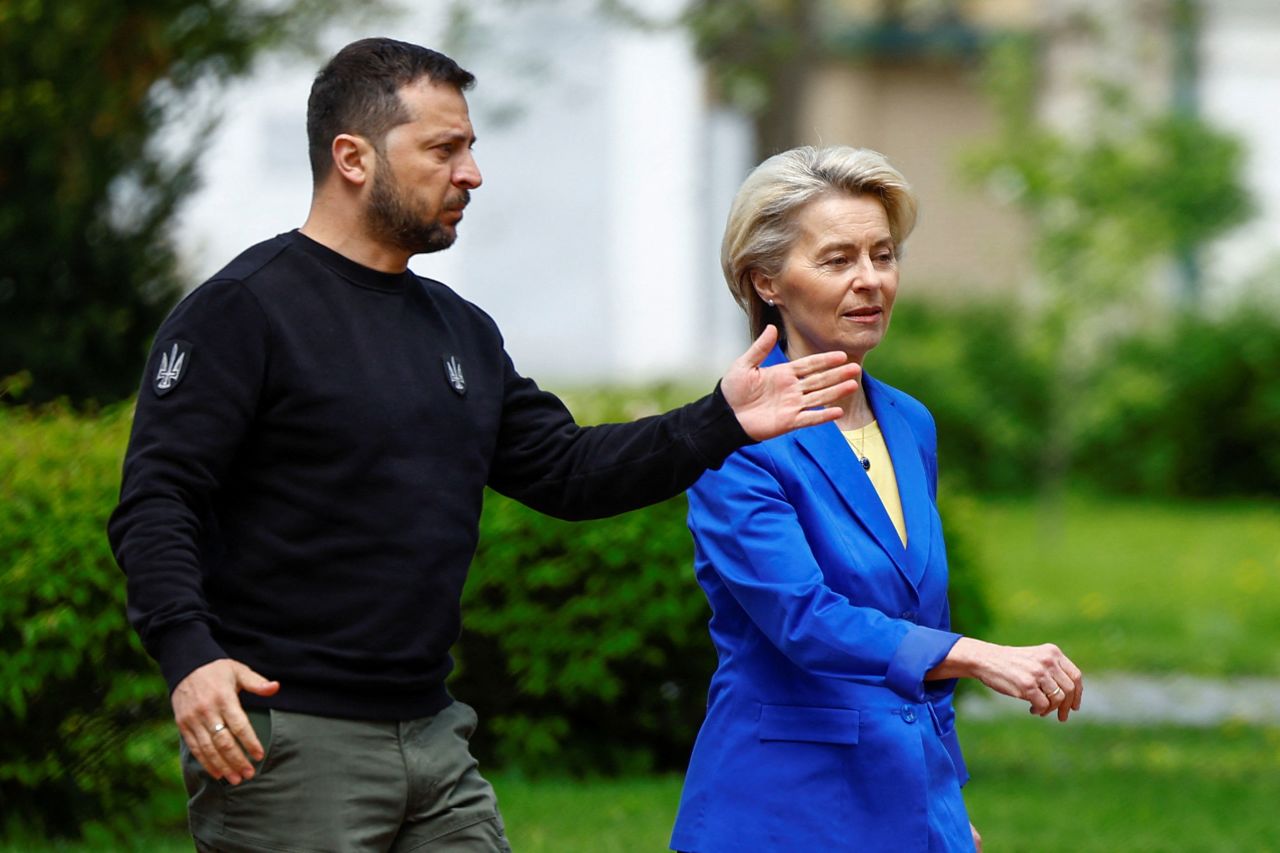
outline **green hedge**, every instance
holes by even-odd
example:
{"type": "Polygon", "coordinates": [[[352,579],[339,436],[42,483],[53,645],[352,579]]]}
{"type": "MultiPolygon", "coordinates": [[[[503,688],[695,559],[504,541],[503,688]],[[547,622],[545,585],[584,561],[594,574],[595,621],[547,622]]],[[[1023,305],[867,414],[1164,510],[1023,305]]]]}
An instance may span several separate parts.
{"type": "Polygon", "coordinates": [[[119,407],[98,416],[78,416],[55,409],[34,413],[0,406],[0,651],[0,795],[4,830],[13,835],[22,824],[34,832],[86,833],[103,839],[124,833],[137,821],[181,817],[182,800],[171,793],[179,772],[175,758],[176,734],[169,717],[166,687],[125,622],[124,582],[105,541],[105,522],[118,494],[119,467],[132,413],[119,407]]]}
{"type": "Polygon", "coordinates": [[[902,301],[894,309],[892,326],[883,343],[866,358],[867,372],[923,401],[934,416],[938,430],[940,484],[948,488],[993,492],[1024,492],[1035,486],[1048,406],[1047,363],[1030,338],[1020,333],[1019,317],[1005,304],[972,302],[956,305],[902,301]]]}
{"type": "MultiPolygon", "coordinates": [[[[692,543],[685,524],[687,508],[683,497],[613,519],[581,523],[553,521],[501,496],[488,495],[478,552],[464,597],[464,632],[454,654],[460,666],[451,685],[454,694],[477,707],[483,724],[473,746],[481,760],[534,773],[545,770],[586,772],[682,771],[704,712],[708,684],[716,659],[706,628],[710,610],[692,572],[692,543]]],[[[974,511],[963,501],[951,500],[943,508],[952,574],[951,597],[956,630],[980,636],[988,634],[990,615],[977,566],[960,531],[973,521],[974,511]]]]}
{"type": "Polygon", "coordinates": [[[1084,433],[1074,462],[1080,481],[1109,492],[1163,496],[1213,497],[1236,496],[1276,498],[1280,493],[1280,315],[1246,304],[1219,318],[1206,321],[1184,315],[1170,325],[1124,342],[1094,379],[1086,413],[1084,433]]]}
{"type": "MultiPolygon", "coordinates": [[[[124,581],[108,550],[103,529],[117,496],[119,471],[131,414],[126,407],[95,415],[0,407],[0,732],[0,799],[4,804],[0,831],[7,836],[86,832],[107,847],[139,825],[180,824],[184,802],[175,752],[177,743],[164,684],[125,621],[124,581]]],[[[460,666],[451,686],[455,693],[478,707],[484,722],[476,747],[486,762],[530,770],[598,772],[682,768],[702,714],[714,656],[706,633],[707,605],[693,578],[683,497],[611,520],[576,524],[553,521],[491,493],[482,520],[481,546],[465,596],[465,633],[456,650],[460,666]]],[[[602,418],[631,418],[688,397],[665,388],[649,398],[626,392],[575,395],[574,409],[602,418]]],[[[951,535],[957,620],[981,630],[986,614],[963,544],[951,535]]]]}
{"type": "MultiPolygon", "coordinates": [[[[1280,419],[1280,309],[1247,301],[1216,317],[1205,311],[1171,317],[1167,323],[1147,322],[1096,357],[1074,402],[1077,430],[1071,450],[1068,485],[1104,493],[1180,497],[1280,495],[1280,444],[1274,440],[1280,419]]],[[[926,401],[938,424],[940,475],[946,486],[988,493],[1028,493],[1038,486],[1048,425],[1050,372],[1043,343],[1027,331],[1035,324],[1009,303],[970,301],[960,305],[906,302],[895,308],[892,332],[867,361],[868,372],[926,401]]]]}

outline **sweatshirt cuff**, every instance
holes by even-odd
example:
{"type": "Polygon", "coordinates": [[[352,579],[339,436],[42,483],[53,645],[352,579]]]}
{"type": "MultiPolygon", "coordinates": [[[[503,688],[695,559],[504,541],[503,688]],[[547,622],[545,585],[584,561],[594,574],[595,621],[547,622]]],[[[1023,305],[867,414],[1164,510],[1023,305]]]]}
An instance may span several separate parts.
{"type": "Polygon", "coordinates": [[[886,684],[897,693],[913,702],[926,702],[924,675],[941,662],[960,638],[960,634],[915,625],[911,628],[902,640],[890,662],[886,676],[886,684]]]}
{"type": "Polygon", "coordinates": [[[193,619],[168,628],[148,643],[151,654],[157,660],[170,692],[194,670],[212,661],[229,657],[227,653],[216,643],[206,622],[193,619]]]}
{"type": "Polygon", "coordinates": [[[757,443],[743,429],[718,383],[712,393],[686,406],[686,438],[700,462],[707,468],[717,469],[730,454],[742,447],[757,443]]]}

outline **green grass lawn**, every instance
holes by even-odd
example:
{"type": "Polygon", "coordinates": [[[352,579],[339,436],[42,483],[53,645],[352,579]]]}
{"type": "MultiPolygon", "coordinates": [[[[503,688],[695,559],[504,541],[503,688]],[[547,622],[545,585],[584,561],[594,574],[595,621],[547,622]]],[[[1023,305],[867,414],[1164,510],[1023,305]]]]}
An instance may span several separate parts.
{"type": "MultiPolygon", "coordinates": [[[[1213,729],[1107,727],[1030,718],[963,724],[961,734],[973,777],[965,796],[988,853],[1142,852],[1233,853],[1280,850],[1277,806],[1280,802],[1280,729],[1229,725],[1213,729]]],[[[664,850],[678,800],[680,781],[676,776],[588,782],[531,781],[496,774],[494,778],[516,853],[623,853],[664,850]]]]}
{"type": "Polygon", "coordinates": [[[1280,503],[1165,503],[1073,498],[1055,518],[1033,502],[978,502],[970,535],[982,565],[997,622],[990,640],[1013,644],[1056,642],[1086,671],[1191,672],[1204,675],[1249,674],[1280,677],[1280,503]]]}
{"type": "Polygon", "coordinates": [[[1028,717],[961,725],[961,736],[972,777],[966,789],[966,801],[988,851],[1135,853],[1142,851],[1186,851],[1190,853],[1280,851],[1280,824],[1276,815],[1280,797],[1280,729],[1230,725],[1210,729],[1090,726],[1081,716],[1065,724],[1028,717]]]}
{"type": "MultiPolygon", "coordinates": [[[[1145,853],[1237,853],[1280,850],[1277,806],[1280,802],[1280,729],[1230,725],[1211,729],[1108,727],[1027,717],[961,724],[961,735],[972,776],[965,798],[989,853],[1145,853]]],[[[581,781],[526,778],[492,773],[515,853],[644,853],[664,850],[679,796],[679,776],[581,781]]],[[[3,853],[85,853],[103,850],[132,850],[172,853],[191,850],[190,842],[169,834],[140,837],[136,847],[26,843],[0,844],[3,853]]]]}

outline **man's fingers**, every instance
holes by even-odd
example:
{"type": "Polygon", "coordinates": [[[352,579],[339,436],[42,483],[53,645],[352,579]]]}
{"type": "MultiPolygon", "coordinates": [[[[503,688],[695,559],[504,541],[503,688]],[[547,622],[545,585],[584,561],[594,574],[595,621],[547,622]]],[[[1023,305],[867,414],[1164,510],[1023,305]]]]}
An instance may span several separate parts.
{"type": "Polygon", "coordinates": [[[242,711],[237,707],[225,707],[220,710],[212,710],[205,716],[192,721],[183,732],[194,755],[214,778],[224,778],[233,785],[253,776],[253,768],[240,746],[241,733],[246,729],[253,735],[252,729],[242,711]]]}
{"type": "Polygon", "coordinates": [[[748,367],[757,367],[768,355],[776,343],[777,339],[777,329],[772,325],[767,325],[763,331],[748,348],[738,361],[748,367]]]}
{"type": "Polygon", "coordinates": [[[184,733],[193,755],[213,778],[222,779],[230,776],[231,768],[227,765],[220,752],[212,740],[211,734],[198,723],[193,723],[184,733]]]}
{"type": "Polygon", "coordinates": [[[824,407],[826,408],[807,409],[797,414],[794,421],[796,428],[809,427],[836,420],[843,416],[843,410],[838,407],[824,407]]]}
{"type": "MultiPolygon", "coordinates": [[[[796,376],[803,379],[841,365],[845,365],[848,360],[847,354],[840,351],[830,351],[796,359],[786,363],[796,376]]],[[[854,365],[859,372],[861,367],[854,365]]]]}
{"type": "Polygon", "coordinates": [[[225,725],[211,735],[211,740],[214,747],[218,752],[222,762],[228,768],[227,779],[232,785],[239,784],[242,779],[251,777],[253,773],[252,765],[245,755],[231,729],[225,725]]]}
{"type": "Polygon", "coordinates": [[[843,380],[840,384],[821,388],[817,390],[804,393],[801,406],[806,409],[818,406],[825,406],[836,402],[854,393],[858,387],[858,381],[854,379],[843,380]]]}
{"type": "Polygon", "coordinates": [[[242,718],[244,713],[236,707],[228,706],[218,707],[214,706],[195,725],[204,729],[195,735],[213,763],[219,768],[225,778],[232,784],[238,784],[248,771],[252,772],[252,767],[243,754],[227,720],[238,712],[242,718]]]}
{"type": "Polygon", "coordinates": [[[810,373],[806,375],[798,375],[801,390],[806,393],[817,391],[850,381],[858,381],[861,377],[861,367],[855,363],[845,363],[810,373]]]}
{"type": "Polygon", "coordinates": [[[274,695],[280,688],[279,682],[269,680],[257,672],[242,664],[236,663],[236,685],[238,689],[262,696],[274,695]]]}
{"type": "MultiPolygon", "coordinates": [[[[254,761],[260,761],[264,756],[264,750],[246,714],[238,709],[228,712],[227,730],[244,749],[254,761]]],[[[251,777],[253,773],[252,767],[248,765],[246,775],[251,777]]],[[[237,747],[236,753],[243,755],[237,747]]]]}

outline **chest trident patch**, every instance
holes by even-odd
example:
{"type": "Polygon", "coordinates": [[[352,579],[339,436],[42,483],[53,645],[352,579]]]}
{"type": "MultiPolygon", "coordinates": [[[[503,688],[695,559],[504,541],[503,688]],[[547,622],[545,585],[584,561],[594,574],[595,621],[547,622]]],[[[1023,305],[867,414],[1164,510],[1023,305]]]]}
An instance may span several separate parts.
{"type": "Polygon", "coordinates": [[[450,355],[444,358],[444,363],[445,371],[447,380],[451,388],[460,396],[465,396],[467,389],[465,378],[462,370],[462,366],[455,356],[450,355]]]}
{"type": "Polygon", "coordinates": [[[168,349],[160,348],[161,356],[157,370],[152,383],[153,389],[157,395],[162,397],[171,392],[180,382],[187,372],[190,362],[191,345],[184,341],[172,341],[168,349]]]}

